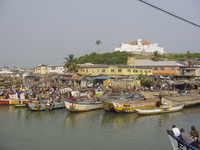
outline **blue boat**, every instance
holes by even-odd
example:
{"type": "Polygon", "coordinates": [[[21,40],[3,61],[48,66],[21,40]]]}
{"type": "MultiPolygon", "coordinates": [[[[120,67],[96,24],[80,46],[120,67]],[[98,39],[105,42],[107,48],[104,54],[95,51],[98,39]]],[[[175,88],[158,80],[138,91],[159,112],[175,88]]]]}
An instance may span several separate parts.
{"type": "Polygon", "coordinates": [[[62,102],[49,102],[43,103],[34,102],[30,103],[27,103],[28,108],[32,111],[44,111],[58,109],[66,107],[64,106],[66,105],[62,102]]]}
{"type": "Polygon", "coordinates": [[[185,142],[178,137],[174,135],[169,131],[171,130],[167,130],[168,135],[171,142],[172,146],[174,150],[199,150],[199,149],[185,142]]]}

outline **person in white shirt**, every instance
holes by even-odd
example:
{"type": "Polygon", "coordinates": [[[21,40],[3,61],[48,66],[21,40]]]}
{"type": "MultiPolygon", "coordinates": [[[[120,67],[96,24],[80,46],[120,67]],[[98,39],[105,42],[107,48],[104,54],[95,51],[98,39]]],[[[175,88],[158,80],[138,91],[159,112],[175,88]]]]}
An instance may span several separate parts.
{"type": "Polygon", "coordinates": [[[171,129],[172,134],[174,134],[176,136],[180,136],[180,132],[179,128],[176,127],[176,125],[172,125],[172,131],[171,129]]]}

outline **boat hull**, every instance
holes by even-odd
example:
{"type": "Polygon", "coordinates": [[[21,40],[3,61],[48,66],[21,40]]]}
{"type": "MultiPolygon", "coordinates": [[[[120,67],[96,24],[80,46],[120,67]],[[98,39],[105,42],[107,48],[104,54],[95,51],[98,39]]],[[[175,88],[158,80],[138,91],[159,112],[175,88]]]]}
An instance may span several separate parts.
{"type": "Polygon", "coordinates": [[[25,107],[28,105],[26,104],[18,104],[13,106],[16,108],[20,108],[25,107]]]}
{"type": "Polygon", "coordinates": [[[184,105],[185,104],[181,104],[179,105],[168,107],[155,107],[144,109],[135,109],[136,113],[140,114],[141,115],[149,115],[154,114],[167,113],[179,111],[183,109],[184,105]]]}
{"type": "Polygon", "coordinates": [[[0,105],[13,105],[26,104],[31,102],[35,102],[38,100],[33,99],[35,100],[19,100],[5,99],[0,99],[0,105]]]}
{"type": "Polygon", "coordinates": [[[115,102],[113,101],[114,110],[117,112],[122,113],[134,113],[136,108],[144,108],[155,107],[156,105],[156,101],[157,103],[158,99],[153,99],[155,100],[145,100],[135,101],[127,103],[115,102]]]}
{"type": "Polygon", "coordinates": [[[200,96],[199,94],[190,94],[182,95],[178,94],[180,95],[163,96],[161,99],[161,102],[162,104],[171,105],[184,104],[185,108],[187,106],[191,106],[195,105],[200,104],[200,100],[199,96],[200,96]]]}
{"type": "Polygon", "coordinates": [[[86,102],[82,101],[83,102],[74,101],[64,100],[65,106],[68,111],[73,112],[81,112],[93,110],[97,109],[101,109],[102,107],[102,103],[100,102],[96,102],[84,101],[86,102]]]}
{"type": "Polygon", "coordinates": [[[60,109],[65,107],[64,103],[53,103],[52,105],[48,106],[46,104],[32,103],[27,103],[28,108],[32,111],[44,111],[49,110],[60,109]]]}
{"type": "Polygon", "coordinates": [[[114,112],[115,111],[112,101],[104,100],[100,101],[102,102],[102,106],[104,110],[110,112],[114,112]]]}

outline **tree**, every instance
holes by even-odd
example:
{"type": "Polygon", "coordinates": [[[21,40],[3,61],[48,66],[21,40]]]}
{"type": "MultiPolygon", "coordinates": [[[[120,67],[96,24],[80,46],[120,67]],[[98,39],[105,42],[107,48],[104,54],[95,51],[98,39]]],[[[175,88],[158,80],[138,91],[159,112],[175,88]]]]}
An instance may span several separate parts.
{"type": "Polygon", "coordinates": [[[97,53],[99,53],[99,44],[103,44],[102,43],[98,38],[98,41],[97,39],[95,43],[97,46],[97,53]]]}
{"type": "Polygon", "coordinates": [[[64,68],[68,70],[67,71],[71,73],[74,72],[74,73],[77,72],[77,71],[79,67],[77,64],[77,58],[75,58],[73,54],[69,54],[68,57],[69,58],[65,57],[66,61],[65,63],[64,61],[64,68]]]}
{"type": "Polygon", "coordinates": [[[151,60],[156,61],[160,61],[162,57],[162,56],[158,51],[154,51],[151,57],[151,60]]]}

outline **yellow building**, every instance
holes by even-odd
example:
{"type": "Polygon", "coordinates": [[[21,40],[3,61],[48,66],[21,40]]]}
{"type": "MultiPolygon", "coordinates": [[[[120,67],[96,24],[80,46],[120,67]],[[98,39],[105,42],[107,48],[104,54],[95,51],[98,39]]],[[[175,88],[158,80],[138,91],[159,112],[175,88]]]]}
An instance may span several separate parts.
{"type": "Polygon", "coordinates": [[[35,73],[40,74],[46,74],[47,72],[47,67],[48,65],[41,64],[39,65],[35,68],[35,73]]]}
{"type": "Polygon", "coordinates": [[[137,75],[142,74],[152,75],[152,69],[146,68],[139,68],[134,66],[124,65],[96,65],[92,64],[88,65],[82,64],[84,65],[79,65],[79,68],[77,73],[83,75],[99,74],[103,74],[104,75],[116,77],[121,76],[133,76],[137,75]]]}

